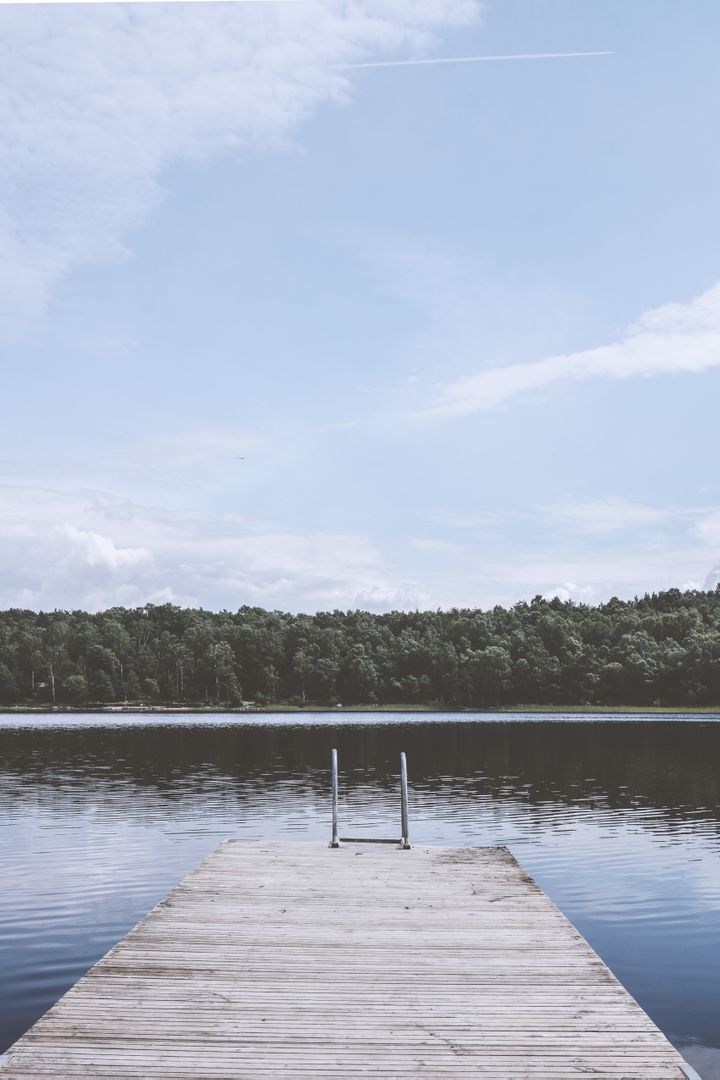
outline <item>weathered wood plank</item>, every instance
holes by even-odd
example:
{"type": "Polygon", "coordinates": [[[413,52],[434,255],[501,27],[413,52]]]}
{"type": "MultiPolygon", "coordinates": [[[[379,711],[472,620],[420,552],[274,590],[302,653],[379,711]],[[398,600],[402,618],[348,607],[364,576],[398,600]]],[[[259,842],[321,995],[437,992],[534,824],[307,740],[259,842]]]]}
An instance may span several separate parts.
{"type": "Polygon", "coordinates": [[[590,1075],[615,1080],[682,1080],[682,1059],[573,927],[504,849],[352,847],[226,842],[174,890],[12,1047],[0,1072],[2,1080],[60,1077],[111,1080],[136,1078],[224,1080],[361,1076],[563,1080],[590,1075]]]}

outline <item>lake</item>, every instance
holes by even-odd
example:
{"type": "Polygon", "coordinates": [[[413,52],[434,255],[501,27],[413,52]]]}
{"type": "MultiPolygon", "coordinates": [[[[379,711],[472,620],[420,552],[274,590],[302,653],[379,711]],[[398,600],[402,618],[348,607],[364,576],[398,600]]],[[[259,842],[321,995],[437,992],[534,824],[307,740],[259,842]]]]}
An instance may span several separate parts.
{"type": "Polygon", "coordinates": [[[398,753],[407,751],[410,780],[410,824],[412,841],[449,844],[506,844],[706,1080],[720,1079],[720,722],[712,718],[480,714],[351,714],[281,715],[0,715],[0,971],[0,1050],[11,1043],[156,902],[225,837],[329,840],[330,748],[339,751],[341,834],[376,836],[399,835],[398,753]]]}

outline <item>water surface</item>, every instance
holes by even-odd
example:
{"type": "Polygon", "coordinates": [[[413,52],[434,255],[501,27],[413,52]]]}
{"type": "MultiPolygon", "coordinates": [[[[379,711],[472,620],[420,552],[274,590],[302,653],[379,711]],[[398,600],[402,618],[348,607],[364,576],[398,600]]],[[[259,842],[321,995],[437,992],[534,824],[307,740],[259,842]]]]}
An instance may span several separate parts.
{"type": "Polygon", "coordinates": [[[341,759],[341,826],[353,835],[395,836],[399,831],[398,756],[407,751],[410,771],[412,840],[434,843],[507,844],[705,1079],[720,1078],[720,722],[679,717],[625,718],[493,715],[307,714],[300,716],[0,716],[0,971],[0,1048],[5,1048],[188,871],[224,837],[327,840],[329,825],[329,749],[336,745],[341,759]]]}

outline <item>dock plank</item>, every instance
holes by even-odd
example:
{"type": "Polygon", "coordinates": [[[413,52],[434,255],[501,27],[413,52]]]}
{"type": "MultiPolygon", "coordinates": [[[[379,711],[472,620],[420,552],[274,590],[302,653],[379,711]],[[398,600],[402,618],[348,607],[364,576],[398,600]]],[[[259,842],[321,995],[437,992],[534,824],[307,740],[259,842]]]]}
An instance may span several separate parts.
{"type": "Polygon", "coordinates": [[[250,1080],[254,1078],[426,1077],[558,1080],[591,1076],[611,1080],[683,1080],[683,1059],[564,916],[504,848],[416,847],[410,850],[346,845],[334,851],[320,844],[227,842],[187,877],[10,1049],[0,1072],[2,1080],[58,1077],[115,1080],[143,1077],[164,1080],[250,1080]]]}

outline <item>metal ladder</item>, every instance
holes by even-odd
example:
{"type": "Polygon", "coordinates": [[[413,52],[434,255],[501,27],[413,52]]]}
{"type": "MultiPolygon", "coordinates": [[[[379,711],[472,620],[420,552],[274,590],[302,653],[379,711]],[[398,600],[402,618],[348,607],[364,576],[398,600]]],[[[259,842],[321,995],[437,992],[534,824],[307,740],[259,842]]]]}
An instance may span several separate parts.
{"type": "Polygon", "coordinates": [[[400,753],[401,822],[401,836],[399,840],[393,839],[346,837],[339,837],[338,830],[338,758],[336,749],[332,749],[331,753],[332,771],[332,837],[329,847],[338,849],[342,843],[373,843],[394,844],[403,850],[409,850],[411,846],[409,840],[408,807],[407,764],[405,751],[400,753]]]}

